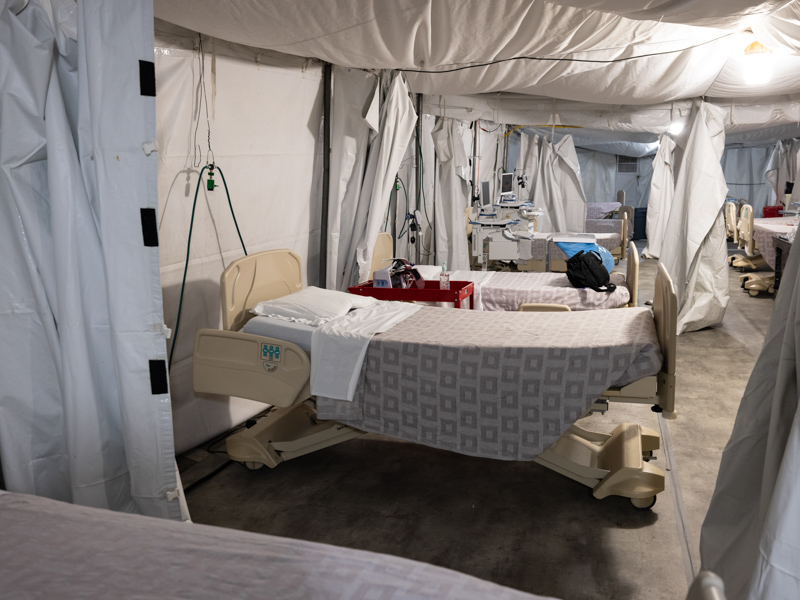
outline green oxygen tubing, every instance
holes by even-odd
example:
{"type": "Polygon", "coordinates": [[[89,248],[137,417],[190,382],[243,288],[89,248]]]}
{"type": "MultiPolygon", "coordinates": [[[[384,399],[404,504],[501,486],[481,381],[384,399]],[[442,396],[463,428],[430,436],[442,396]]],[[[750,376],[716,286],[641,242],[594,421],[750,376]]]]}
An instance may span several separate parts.
{"type": "Polygon", "coordinates": [[[193,203],[187,244],[187,248],[185,264],[180,294],[179,304],[174,332],[170,352],[168,364],[168,369],[171,370],[172,362],[180,324],[187,272],[189,263],[193,226],[197,201],[200,187],[202,182],[202,176],[204,171],[208,170],[207,189],[212,192],[215,187],[213,179],[214,173],[214,168],[218,171],[222,179],[233,221],[245,255],[247,255],[247,251],[240,231],[223,171],[220,167],[210,163],[202,168],[199,175],[193,203]]]}

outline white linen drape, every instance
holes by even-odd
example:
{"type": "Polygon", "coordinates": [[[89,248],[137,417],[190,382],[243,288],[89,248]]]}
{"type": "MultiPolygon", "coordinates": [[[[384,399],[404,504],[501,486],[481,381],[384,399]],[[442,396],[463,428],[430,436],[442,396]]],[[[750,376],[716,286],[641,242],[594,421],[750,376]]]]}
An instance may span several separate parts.
{"type": "Polygon", "coordinates": [[[660,260],[673,278],[678,296],[678,334],[720,324],[729,300],[726,238],[722,211],[727,189],[720,162],[724,146],[724,110],[703,102],[699,107],[692,126],[679,168],[673,204],[669,214],[662,243],[660,260]]]}
{"type": "MultiPolygon", "coordinates": [[[[372,130],[369,138],[366,162],[346,254],[339,259],[343,264],[341,290],[359,281],[364,281],[369,277],[372,254],[375,241],[384,223],[392,189],[399,167],[413,134],[417,116],[409,95],[409,88],[402,75],[394,73],[389,81],[385,73],[375,93],[365,109],[364,118],[372,130]]],[[[345,247],[340,243],[340,251],[345,247]]]]}
{"type": "Polygon", "coordinates": [[[741,401],[732,434],[723,453],[715,489],[702,529],[700,547],[703,568],[713,570],[724,580],[727,599],[732,600],[788,600],[800,597],[800,520],[796,508],[800,503],[800,416],[798,412],[800,357],[800,252],[792,249],[776,299],[766,339],[741,401]]]}
{"type": "Polygon", "coordinates": [[[566,135],[555,145],[545,139],[541,140],[538,176],[534,186],[533,198],[536,206],[544,210],[545,214],[538,229],[542,232],[584,232],[587,209],[585,196],[581,182],[580,167],[572,136],[566,135]]]}
{"type": "Polygon", "coordinates": [[[166,355],[157,245],[143,243],[143,223],[155,224],[157,156],[152,150],[155,137],[155,92],[146,90],[154,56],[152,6],[147,3],[109,3],[87,0],[77,4],[31,2],[15,16],[5,4],[0,10],[0,256],[0,382],[0,452],[6,486],[11,491],[42,495],[79,504],[178,519],[180,515],[174,459],[170,402],[166,379],[166,355]]]}
{"type": "Polygon", "coordinates": [[[439,117],[431,134],[437,157],[436,178],[435,220],[436,242],[436,264],[446,264],[448,270],[468,270],[470,266],[468,244],[466,234],[465,211],[469,204],[470,193],[467,170],[469,165],[458,121],[444,117],[439,117]]]}
{"type": "Polygon", "coordinates": [[[673,164],[675,144],[674,140],[666,134],[662,134],[660,138],[659,147],[653,162],[653,171],[647,208],[646,232],[647,244],[641,255],[645,258],[659,258],[661,251],[666,226],[673,203],[675,192],[675,185],[673,169],[673,164]]]}

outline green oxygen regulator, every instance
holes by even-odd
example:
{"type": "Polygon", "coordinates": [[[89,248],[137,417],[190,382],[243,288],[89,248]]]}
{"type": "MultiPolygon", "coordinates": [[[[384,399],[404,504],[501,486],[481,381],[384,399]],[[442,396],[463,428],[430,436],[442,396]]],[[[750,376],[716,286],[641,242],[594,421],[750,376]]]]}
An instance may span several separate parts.
{"type": "Polygon", "coordinates": [[[213,178],[214,176],[214,163],[208,164],[207,181],[207,191],[214,191],[216,185],[213,178]]]}

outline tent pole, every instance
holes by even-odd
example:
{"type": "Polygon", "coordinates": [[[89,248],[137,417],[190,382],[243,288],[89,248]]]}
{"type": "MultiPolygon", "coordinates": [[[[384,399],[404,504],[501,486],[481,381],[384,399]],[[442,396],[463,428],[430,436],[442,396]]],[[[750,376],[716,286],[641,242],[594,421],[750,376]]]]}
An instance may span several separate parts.
{"type": "MultiPolygon", "coordinates": [[[[421,161],[421,135],[422,123],[421,119],[422,101],[422,94],[416,94],[416,110],[417,114],[416,133],[415,163],[416,171],[416,210],[423,212],[421,191],[423,183],[420,165],[421,161]]],[[[418,223],[417,237],[415,247],[415,264],[421,264],[421,251],[423,235],[422,227],[422,223],[418,223]]]]}
{"type": "Polygon", "coordinates": [[[327,288],[328,225],[330,175],[331,133],[332,64],[325,62],[323,68],[323,168],[320,237],[319,288],[327,288]]]}

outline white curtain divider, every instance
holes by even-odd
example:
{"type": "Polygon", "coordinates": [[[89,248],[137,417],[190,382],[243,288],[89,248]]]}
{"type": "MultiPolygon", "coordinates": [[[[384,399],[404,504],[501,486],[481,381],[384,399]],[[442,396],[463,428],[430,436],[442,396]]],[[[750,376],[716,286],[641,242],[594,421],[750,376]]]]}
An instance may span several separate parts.
{"type": "Polygon", "coordinates": [[[540,152],[540,138],[537,134],[530,135],[524,132],[520,132],[520,141],[519,158],[516,167],[516,174],[525,178],[526,182],[526,188],[519,193],[520,199],[526,201],[534,201],[534,194],[535,184],[538,176],[538,172],[540,152]]]}
{"type": "Polygon", "coordinates": [[[793,247],[786,266],[763,348],[753,370],[741,401],[732,433],[723,453],[714,492],[702,527],[700,550],[703,568],[713,570],[723,579],[727,598],[731,600],[793,600],[800,597],[800,518],[796,509],[800,504],[800,420],[797,374],[800,368],[800,253],[793,247]]]}
{"type": "Polygon", "coordinates": [[[667,134],[661,134],[659,148],[653,163],[653,171],[651,183],[646,224],[647,245],[641,254],[645,258],[656,259],[660,257],[664,235],[674,200],[675,186],[673,167],[675,144],[674,140],[667,134]]]}
{"type": "Polygon", "coordinates": [[[436,152],[437,163],[436,170],[435,224],[436,246],[436,264],[446,263],[448,270],[469,270],[470,266],[468,243],[466,235],[465,210],[468,206],[470,192],[469,183],[469,165],[459,122],[445,117],[439,117],[431,134],[436,152]]]}
{"type": "Polygon", "coordinates": [[[722,209],[727,190],[720,162],[724,146],[724,111],[707,103],[701,102],[694,120],[678,172],[673,203],[665,229],[660,256],[660,260],[673,278],[678,296],[678,333],[693,331],[721,323],[729,300],[726,237],[722,209]]]}
{"type": "MultiPolygon", "coordinates": [[[[767,162],[764,175],[766,180],[771,186],[775,195],[772,199],[777,203],[785,204],[784,188],[787,181],[794,182],[800,167],[800,142],[793,140],[779,140],[776,145],[767,162]]],[[[753,214],[760,216],[758,212],[753,214]]]]}
{"type": "Polygon", "coordinates": [[[332,289],[346,289],[350,283],[348,268],[352,268],[352,257],[348,254],[355,233],[354,229],[366,167],[370,138],[375,133],[365,118],[373,104],[379,101],[379,79],[363,70],[334,67],[331,119],[331,156],[328,222],[329,226],[328,237],[327,288],[332,289]]]}
{"type": "Polygon", "coordinates": [[[567,134],[555,145],[544,138],[541,142],[538,178],[534,185],[534,201],[536,206],[544,210],[545,215],[537,230],[544,232],[584,232],[587,212],[586,199],[581,182],[580,167],[572,137],[567,134]]]}
{"type": "Polygon", "coordinates": [[[41,495],[85,505],[176,519],[181,516],[174,462],[170,399],[166,385],[166,352],[158,266],[159,248],[143,242],[143,223],[154,223],[157,206],[154,91],[148,92],[153,62],[153,15],[150,3],[112,3],[88,0],[76,4],[30,2],[16,17],[5,4],[0,10],[0,193],[0,330],[0,381],[4,382],[0,405],[0,444],[5,482],[10,491],[41,495]],[[64,32],[75,32],[77,42],[64,32]]]}
{"type": "Polygon", "coordinates": [[[345,288],[358,281],[366,281],[369,276],[372,254],[375,241],[385,222],[391,191],[403,157],[413,134],[417,116],[410,98],[408,86],[401,74],[393,74],[388,84],[384,73],[379,90],[366,112],[366,119],[374,132],[370,140],[365,173],[358,200],[350,245],[345,259],[344,279],[341,287],[345,288]],[[378,104],[379,97],[385,98],[378,104]]]}

